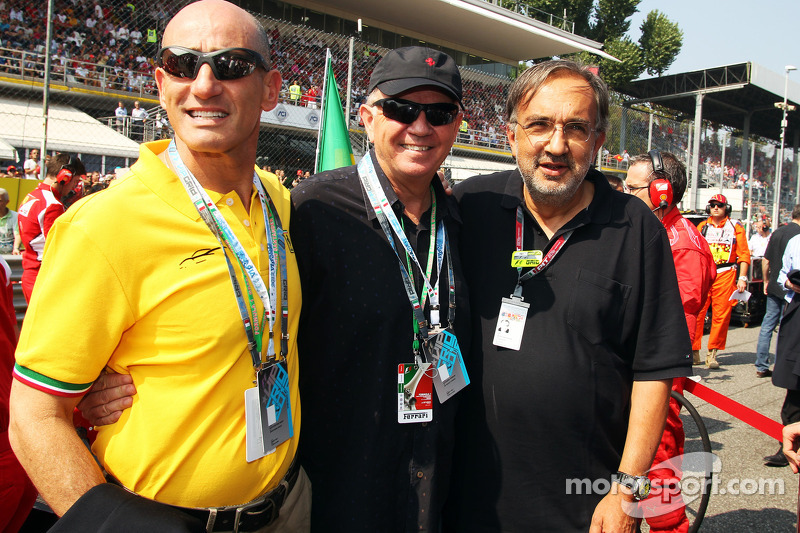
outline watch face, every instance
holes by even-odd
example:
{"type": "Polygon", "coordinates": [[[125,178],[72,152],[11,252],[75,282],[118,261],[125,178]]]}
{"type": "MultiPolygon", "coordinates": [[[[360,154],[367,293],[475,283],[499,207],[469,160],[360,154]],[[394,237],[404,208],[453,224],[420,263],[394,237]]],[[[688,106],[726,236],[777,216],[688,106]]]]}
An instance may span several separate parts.
{"type": "Polygon", "coordinates": [[[638,501],[647,498],[651,490],[651,482],[649,478],[645,476],[641,476],[636,478],[636,488],[634,491],[635,497],[638,501]]]}

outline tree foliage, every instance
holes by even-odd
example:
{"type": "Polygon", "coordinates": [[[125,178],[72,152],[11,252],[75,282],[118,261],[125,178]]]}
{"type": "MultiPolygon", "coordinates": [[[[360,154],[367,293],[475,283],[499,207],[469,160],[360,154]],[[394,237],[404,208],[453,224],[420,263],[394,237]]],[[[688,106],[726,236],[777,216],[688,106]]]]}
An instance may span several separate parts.
{"type": "Polygon", "coordinates": [[[648,74],[655,75],[660,75],[667,70],[674,61],[682,47],[683,34],[677,23],[673,23],[663,14],[657,10],[652,10],[640,26],[642,34],[639,42],[643,53],[644,61],[648,74]]]}
{"type": "Polygon", "coordinates": [[[630,18],[638,11],[637,7],[641,0],[598,0],[597,4],[594,11],[594,23],[588,36],[600,42],[607,43],[621,39],[629,30],[631,22],[630,18]]]}
{"type": "Polygon", "coordinates": [[[606,59],[601,59],[599,63],[600,68],[603,78],[609,86],[613,87],[620,86],[636,78],[644,71],[645,67],[642,51],[637,44],[627,37],[623,37],[619,39],[607,41],[604,48],[606,52],[620,60],[622,62],[617,62],[606,59]]]}
{"type": "Polygon", "coordinates": [[[552,14],[559,17],[563,17],[566,9],[566,18],[571,22],[575,22],[575,32],[580,35],[589,35],[591,28],[591,15],[593,11],[593,0],[529,0],[528,5],[544,12],[552,14]]]}
{"type": "Polygon", "coordinates": [[[557,17],[563,17],[566,8],[566,18],[575,24],[575,33],[603,43],[606,52],[621,60],[622,64],[581,53],[576,56],[586,62],[599,64],[603,76],[612,87],[622,85],[636,78],[646,71],[652,75],[662,75],[674,61],[681,49],[683,34],[677,23],[673,22],[663,13],[656,10],[650,12],[640,27],[642,34],[638,44],[627,35],[630,29],[631,18],[637,11],[641,0],[503,0],[511,5],[525,4],[542,12],[549,13],[557,17]]]}

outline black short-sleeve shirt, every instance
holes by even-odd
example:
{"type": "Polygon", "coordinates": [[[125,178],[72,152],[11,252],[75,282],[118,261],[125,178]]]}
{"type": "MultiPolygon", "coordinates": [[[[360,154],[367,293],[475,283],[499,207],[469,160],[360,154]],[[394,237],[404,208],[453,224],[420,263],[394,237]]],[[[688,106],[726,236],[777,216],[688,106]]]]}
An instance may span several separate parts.
{"type": "Polygon", "coordinates": [[[638,198],[612,191],[603,175],[592,169],[587,177],[596,190],[592,202],[549,240],[524,205],[522,178],[517,170],[467,179],[455,188],[463,222],[461,251],[473,314],[473,360],[475,384],[462,399],[457,442],[453,506],[448,511],[447,528],[454,531],[586,532],[595,506],[604,494],[567,495],[569,479],[609,480],[619,465],[626,436],[633,380],[655,380],[691,375],[690,345],[672,257],[663,226],[638,198]],[[492,345],[502,298],[511,296],[517,281],[517,270],[510,265],[515,243],[516,208],[523,203],[524,249],[548,251],[560,234],[574,230],[565,245],[545,269],[523,285],[523,299],[530,304],[521,348],[518,352],[492,345]]]}
{"type": "MultiPolygon", "coordinates": [[[[355,166],[324,172],[298,185],[292,192],[291,234],[298,262],[303,292],[303,306],[298,336],[302,413],[299,457],[313,484],[312,530],[330,532],[403,532],[437,530],[451,472],[455,412],[462,392],[440,405],[434,392],[433,422],[422,424],[398,424],[397,364],[414,363],[412,309],[403,284],[398,260],[363,191],[355,166]]],[[[437,220],[444,220],[453,253],[456,291],[455,329],[462,351],[469,350],[469,322],[468,299],[458,252],[460,220],[454,199],[445,195],[438,178],[431,177],[437,200],[437,220]]],[[[424,269],[430,240],[430,211],[421,217],[419,227],[403,214],[403,207],[371,152],[382,187],[424,269]]],[[[447,267],[439,274],[443,321],[447,314],[447,267]]],[[[417,291],[421,293],[421,278],[414,266],[417,291]]]]}

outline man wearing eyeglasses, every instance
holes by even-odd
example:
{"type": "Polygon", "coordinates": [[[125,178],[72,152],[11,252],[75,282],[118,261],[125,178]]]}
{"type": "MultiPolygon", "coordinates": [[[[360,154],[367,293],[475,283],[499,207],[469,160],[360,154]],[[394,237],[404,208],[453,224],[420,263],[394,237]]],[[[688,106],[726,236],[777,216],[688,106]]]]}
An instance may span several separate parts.
{"type": "Polygon", "coordinates": [[[453,199],[446,196],[436,173],[455,141],[461,117],[462,83],[456,64],[447,54],[421,47],[408,47],[390,51],[375,68],[370,78],[368,99],[359,112],[373,146],[358,165],[323,172],[293,188],[292,234],[303,288],[303,307],[298,344],[302,354],[301,377],[303,425],[299,456],[313,484],[312,531],[388,532],[437,531],[451,475],[455,412],[461,395],[457,382],[469,376],[457,347],[468,351],[469,310],[458,250],[460,220],[453,199]]]}
{"type": "Polygon", "coordinates": [[[62,530],[243,531],[307,531],[309,483],[294,460],[300,425],[296,332],[300,309],[300,291],[293,249],[285,235],[289,225],[289,194],[273,176],[254,171],[261,112],[276,107],[281,83],[279,72],[270,69],[267,34],[257,20],[233,4],[219,0],[206,0],[184,7],[166,26],[155,75],[161,102],[175,131],[175,140],[142,144],[139,160],[115,187],[77,203],[55,224],[46,244],[43,265],[19,344],[11,404],[10,443],[46,501],[62,519],[62,530]],[[138,390],[117,422],[100,428],[93,450],[111,480],[109,484],[72,428],[72,409],[104,368],[130,375],[138,390]],[[80,279],[73,277],[75,264],[83,265],[80,279]]]}
{"type": "Polygon", "coordinates": [[[632,532],[635,528],[635,501],[647,497],[649,484],[646,476],[663,430],[672,379],[690,374],[690,343],[665,229],[641,201],[611,189],[605,177],[590,166],[606,137],[609,97],[605,84],[588,69],[568,61],[545,61],[525,71],[510,88],[506,109],[507,135],[518,164],[517,170],[468,179],[454,187],[463,219],[461,250],[476,332],[473,344],[474,383],[465,391],[461,408],[464,415],[457,439],[453,505],[447,515],[447,531],[632,532]],[[498,328],[507,319],[512,327],[498,328]]]}
{"type": "Polygon", "coordinates": [[[743,291],[747,288],[749,266],[751,259],[745,228],[738,221],[730,219],[731,209],[724,195],[718,194],[711,197],[706,208],[709,218],[698,225],[698,229],[708,242],[717,267],[717,276],[698,315],[693,343],[693,359],[698,362],[702,343],[704,321],[709,305],[712,310],[711,328],[708,340],[708,352],[705,360],[707,369],[719,369],[718,352],[725,349],[728,329],[733,308],[737,300],[729,300],[734,290],[743,291]]]}
{"type": "MultiPolygon", "coordinates": [[[[683,198],[687,183],[685,166],[673,153],[654,150],[646,154],[637,155],[631,158],[626,181],[627,189],[643,201],[659,219],[666,229],[675,266],[684,314],[690,338],[694,339],[697,317],[716,274],[716,267],[708,244],[694,225],[682,216],[677,206],[683,198]]],[[[680,471],[675,471],[675,464],[680,468],[680,458],[684,451],[684,433],[680,415],[680,404],[671,397],[665,429],[654,460],[654,468],[647,474],[654,486],[659,486],[660,493],[643,502],[650,510],[646,518],[652,532],[677,533],[687,533],[689,526],[679,488],[680,471]]],[[[672,390],[683,394],[684,378],[673,380],[672,390]]]]}
{"type": "MultiPolygon", "coordinates": [[[[637,155],[633,157],[627,174],[626,185],[629,191],[643,201],[661,221],[667,231],[678,280],[684,312],[691,339],[695,339],[697,319],[712,283],[716,276],[716,266],[708,244],[695,226],[681,215],[677,206],[681,201],[686,189],[686,177],[685,166],[672,153],[655,151],[654,155],[648,154],[637,155]],[[660,162],[661,169],[656,172],[653,168],[653,160],[660,162]]],[[[693,363],[700,364],[699,356],[693,363]]]]}

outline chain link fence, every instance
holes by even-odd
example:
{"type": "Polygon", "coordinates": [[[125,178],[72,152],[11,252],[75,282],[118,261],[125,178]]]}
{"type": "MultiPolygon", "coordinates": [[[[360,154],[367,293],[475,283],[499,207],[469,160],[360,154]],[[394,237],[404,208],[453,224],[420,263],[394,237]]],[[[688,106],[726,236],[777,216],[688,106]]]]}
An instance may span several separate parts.
{"type": "MultiPolygon", "coordinates": [[[[32,150],[41,148],[44,128],[43,88],[48,85],[47,153],[64,151],[80,155],[89,172],[111,176],[135,162],[140,142],[172,136],[165,111],[160,106],[153,76],[155,55],[168,19],[188,2],[158,0],[141,3],[125,0],[57,0],[54,4],[53,31],[49,47],[46,40],[47,5],[43,2],[6,2],[0,6],[0,171],[20,178],[24,171],[10,171],[8,167],[24,168],[32,150]],[[50,53],[49,80],[46,70],[48,49],[50,53]]],[[[256,14],[271,38],[272,63],[284,79],[278,107],[263,115],[256,164],[281,175],[287,185],[299,177],[313,173],[323,85],[326,48],[330,48],[341,100],[349,109],[349,131],[357,160],[369,147],[357,110],[365,100],[371,70],[389,48],[370,42],[256,14]]],[[[463,68],[465,116],[452,152],[443,165],[448,176],[455,179],[514,167],[501,114],[511,80],[463,68]]],[[[689,163],[693,131],[692,121],[675,119],[664,112],[624,106],[623,97],[614,94],[607,140],[600,157],[601,166],[605,171],[626,170],[626,153],[633,155],[654,148],[679,154],[689,163]]],[[[740,181],[750,170],[740,168],[741,138],[729,133],[723,135],[712,124],[703,124],[700,154],[701,167],[700,186],[712,190],[722,181],[724,190],[753,183],[753,206],[770,206],[775,175],[776,151],[772,142],[757,146],[752,180],[740,181]],[[727,143],[725,163],[721,162],[721,138],[727,143]]],[[[790,207],[795,194],[796,166],[788,162],[784,164],[785,204],[790,207]]],[[[402,46],[419,42],[403,37],[402,46]]]]}
{"type": "MultiPolygon", "coordinates": [[[[749,215],[754,220],[771,217],[775,195],[777,164],[780,152],[777,143],[754,139],[747,144],[740,132],[705,121],[700,129],[701,133],[697,182],[699,188],[696,205],[691,205],[689,197],[683,202],[686,209],[702,208],[710,196],[717,193],[724,194],[738,214],[744,219],[749,215]]],[[[624,172],[627,168],[627,155],[644,153],[652,149],[674,153],[691,169],[695,129],[693,120],[680,120],[666,114],[665,110],[627,107],[617,94],[610,111],[610,125],[600,161],[603,170],[624,172]]],[[[785,149],[781,197],[781,220],[787,220],[796,201],[796,190],[798,171],[793,150],[785,149]]]]}

